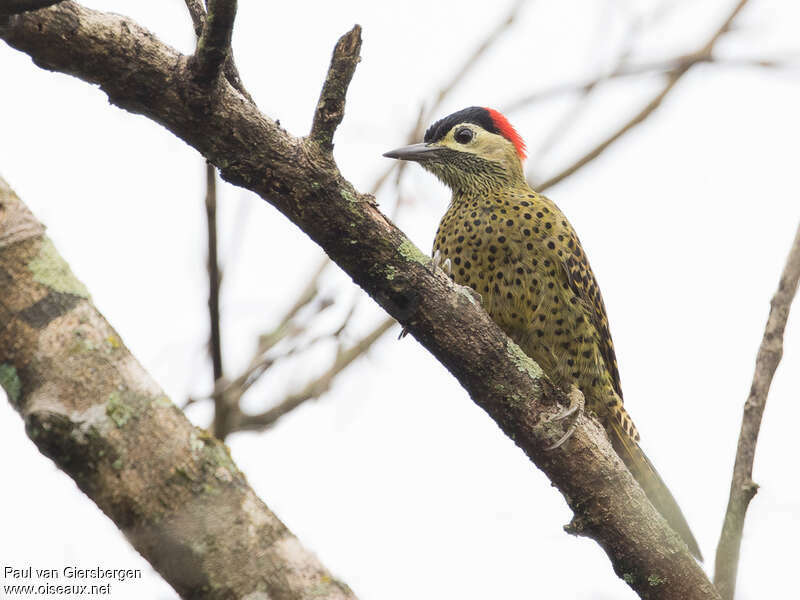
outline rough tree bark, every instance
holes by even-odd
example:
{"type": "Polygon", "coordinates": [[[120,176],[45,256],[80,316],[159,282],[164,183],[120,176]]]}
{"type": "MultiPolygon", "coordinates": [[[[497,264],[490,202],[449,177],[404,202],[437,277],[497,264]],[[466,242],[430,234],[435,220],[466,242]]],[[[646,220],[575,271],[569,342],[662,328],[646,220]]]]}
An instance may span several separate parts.
{"type": "MultiPolygon", "coordinates": [[[[189,60],[129,19],[88,9],[67,0],[56,7],[11,17],[0,23],[0,36],[10,45],[29,54],[40,67],[72,74],[102,87],[112,103],[160,123],[195,148],[219,169],[224,179],[253,191],[276,207],[307,234],[391,315],[400,321],[463,385],[470,395],[552,480],[575,514],[568,531],[594,538],[606,551],[616,572],[643,598],[692,600],[719,596],[677,535],[668,528],[612,449],[601,426],[589,416],[579,416],[577,430],[566,446],[551,452],[544,450],[562,435],[566,423],[550,421],[566,401],[561,392],[555,390],[540,370],[491,320],[469,295],[456,288],[442,272],[431,272],[428,259],[375,207],[373,198],[359,193],[340,175],[328,147],[328,135],[341,120],[341,114],[348,81],[328,79],[319,106],[314,139],[293,138],[220,77],[203,87],[193,78],[189,60]]],[[[331,67],[342,74],[359,60],[360,28],[356,27],[339,41],[331,67]]],[[[21,397],[26,397],[39,381],[18,368],[21,397]]]]}
{"type": "Polygon", "coordinates": [[[42,453],[53,459],[116,524],[132,544],[183,597],[221,599],[236,597],[298,599],[313,597],[343,600],[355,598],[347,586],[337,581],[258,498],[232,460],[225,445],[194,425],[174,406],[126,348],[115,331],[92,305],[85,287],[72,274],[39,223],[1,178],[0,181],[0,383],[25,422],[27,432],[42,453]]]}

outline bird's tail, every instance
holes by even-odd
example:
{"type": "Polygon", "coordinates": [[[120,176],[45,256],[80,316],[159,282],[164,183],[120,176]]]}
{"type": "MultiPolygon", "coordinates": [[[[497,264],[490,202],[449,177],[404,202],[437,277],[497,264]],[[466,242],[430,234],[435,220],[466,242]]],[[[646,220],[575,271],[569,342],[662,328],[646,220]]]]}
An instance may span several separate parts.
{"type": "Polygon", "coordinates": [[[699,547],[681,510],[671,493],[645,454],[634,440],[628,435],[617,421],[611,418],[608,429],[613,447],[641,486],[653,505],[665,519],[675,532],[677,532],[687,545],[691,553],[699,560],[703,560],[699,547]]]}

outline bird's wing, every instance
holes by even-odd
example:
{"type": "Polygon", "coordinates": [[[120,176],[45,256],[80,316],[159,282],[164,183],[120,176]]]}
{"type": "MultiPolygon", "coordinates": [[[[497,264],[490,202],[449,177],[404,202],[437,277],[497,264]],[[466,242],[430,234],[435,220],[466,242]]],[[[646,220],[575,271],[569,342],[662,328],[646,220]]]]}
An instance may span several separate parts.
{"type": "Polygon", "coordinates": [[[583,306],[586,317],[594,326],[599,336],[600,351],[612,380],[614,388],[621,400],[622,393],[618,366],[605,308],[601,293],[584,251],[576,234],[570,227],[569,238],[564,245],[566,251],[561,258],[561,264],[565,271],[570,287],[580,300],[583,306]]]}

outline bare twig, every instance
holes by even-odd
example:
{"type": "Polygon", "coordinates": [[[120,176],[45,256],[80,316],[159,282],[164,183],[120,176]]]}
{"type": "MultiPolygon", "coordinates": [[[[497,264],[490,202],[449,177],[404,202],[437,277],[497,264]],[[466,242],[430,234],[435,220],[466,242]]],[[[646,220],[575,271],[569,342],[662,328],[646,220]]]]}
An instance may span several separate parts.
{"type": "Polygon", "coordinates": [[[217,221],[216,214],[217,206],[216,183],[216,170],[212,164],[206,163],[206,184],[207,188],[205,202],[207,221],[208,251],[207,266],[209,278],[209,297],[208,301],[210,325],[210,351],[212,359],[214,381],[216,381],[223,377],[221,342],[220,335],[220,316],[219,307],[220,285],[221,280],[218,259],[217,236],[217,221]]]}
{"type": "Polygon", "coordinates": [[[682,56],[668,60],[661,60],[625,67],[621,66],[617,69],[604,75],[575,81],[558,84],[548,88],[531,93],[503,107],[501,112],[512,113],[523,109],[533,104],[553,99],[559,96],[568,94],[581,93],[594,88],[598,85],[615,79],[650,74],[664,74],[674,71],[688,59],[697,61],[699,57],[682,56]]]}
{"type": "MultiPolygon", "coordinates": [[[[321,263],[295,302],[273,329],[259,336],[258,346],[247,368],[233,380],[215,379],[214,391],[207,397],[191,397],[182,405],[184,409],[200,400],[213,399],[215,403],[215,435],[217,435],[216,426],[218,422],[227,423],[225,436],[231,433],[231,421],[237,421],[238,406],[242,396],[274,363],[297,352],[297,348],[291,348],[279,356],[268,356],[268,352],[285,338],[295,336],[303,332],[306,328],[292,323],[299,311],[317,297],[319,280],[323,271],[331,261],[326,257],[321,263]],[[225,418],[218,418],[217,413],[221,408],[225,418]]],[[[317,308],[317,315],[326,308],[327,304],[322,301],[317,308]]]]}
{"type": "Polygon", "coordinates": [[[420,119],[413,141],[418,141],[422,136],[422,130],[444,100],[457,85],[464,80],[466,76],[474,67],[485,53],[497,42],[516,20],[526,0],[517,0],[512,6],[509,12],[479,43],[455,72],[453,76],[438,92],[433,102],[424,113],[425,118],[420,119]]]}
{"type": "Polygon", "coordinates": [[[4,16],[22,13],[52,6],[62,1],[63,0],[3,0],[3,2],[0,6],[0,16],[4,16]]]}
{"type": "Polygon", "coordinates": [[[638,112],[624,124],[596,146],[562,170],[545,181],[534,186],[542,191],[562,181],[601,155],[607,148],[641,123],[656,110],[681,78],[696,64],[711,61],[714,46],[721,36],[729,30],[733,21],[742,9],[747,4],[748,0],[740,0],[722,24],[714,32],[706,42],[697,52],[684,56],[672,69],[667,72],[667,81],[661,90],[638,112]]]}
{"type": "Polygon", "coordinates": [[[329,389],[335,377],[369,349],[383,334],[397,323],[393,318],[387,318],[354,345],[344,350],[339,350],[333,364],[327,371],[317,378],[309,382],[300,392],[290,395],[273,407],[266,411],[255,415],[241,414],[240,421],[235,424],[237,430],[263,430],[272,426],[279,419],[305,402],[319,397],[329,389]]]}
{"type": "Polygon", "coordinates": [[[335,46],[326,78],[317,105],[309,137],[320,145],[324,150],[331,151],[333,147],[333,134],[343,119],[346,93],[360,58],[361,38],[361,29],[360,25],[355,25],[352,29],[341,37],[335,46]]]}
{"type": "Polygon", "coordinates": [[[598,85],[616,79],[653,74],[651,75],[666,74],[676,71],[684,66],[693,66],[700,63],[711,63],[722,66],[741,67],[786,68],[797,67],[797,63],[790,60],[798,57],[792,56],[779,58],[765,57],[727,57],[705,56],[694,54],[683,55],[667,60],[662,60],[627,66],[623,66],[605,75],[569,82],[558,84],[548,88],[531,93],[516,100],[502,108],[502,112],[509,114],[523,109],[535,104],[550,100],[563,95],[581,93],[598,85]]]}
{"type": "MultiPolygon", "coordinates": [[[[197,81],[204,83],[209,83],[217,78],[230,54],[231,41],[237,6],[237,0],[207,0],[207,11],[192,63],[193,70],[197,81]]],[[[193,12],[191,6],[189,12],[193,12]]]]}
{"type": "MultiPolygon", "coordinates": [[[[536,149],[529,152],[527,177],[532,181],[536,179],[533,171],[539,163],[541,158],[560,141],[563,141],[569,129],[577,123],[581,114],[585,112],[589,106],[592,93],[599,83],[619,72],[623,69],[643,29],[643,19],[639,17],[632,19],[629,25],[624,45],[619,52],[615,67],[606,78],[600,77],[576,90],[578,96],[570,109],[550,127],[550,131],[537,145],[536,149]]],[[[599,22],[600,26],[597,28],[595,42],[592,46],[593,50],[598,46],[607,35],[607,24],[599,22]]]]}
{"type": "Polygon", "coordinates": [[[636,126],[644,121],[661,103],[686,71],[685,69],[677,72],[670,73],[667,82],[660,92],[642,109],[621,127],[592,149],[569,166],[550,178],[534,186],[538,191],[543,191],[567,178],[603,153],[606,149],[636,126]]]}
{"type": "MultiPolygon", "coordinates": [[[[207,189],[205,203],[207,219],[208,247],[208,254],[207,267],[209,279],[209,296],[208,301],[210,328],[210,339],[209,348],[212,360],[213,376],[215,390],[224,382],[220,326],[220,295],[221,277],[218,258],[217,227],[216,168],[208,162],[206,168],[206,183],[207,189]]],[[[216,394],[214,398],[215,404],[213,430],[214,434],[219,440],[224,440],[229,432],[228,424],[230,412],[230,404],[225,394],[216,394]]]]}
{"type": "Polygon", "coordinates": [[[750,502],[757,492],[758,486],[752,479],[754,456],[764,409],[773,377],[783,354],[783,336],[790,310],[800,279],[800,229],[799,227],[781,276],[778,288],[771,301],[771,307],[763,338],[756,359],[756,366],[750,391],[745,405],[727,508],[716,556],[714,582],[723,600],[732,600],[734,596],[740,549],[746,512],[750,502]]]}
{"type": "Polygon", "coordinates": [[[326,256],[319,264],[308,282],[301,292],[296,300],[280,320],[277,326],[270,331],[259,336],[259,340],[257,352],[257,356],[263,354],[269,350],[290,332],[290,326],[291,322],[302,308],[311,303],[317,296],[319,289],[319,284],[321,277],[327,266],[331,263],[330,259],[326,256]]]}

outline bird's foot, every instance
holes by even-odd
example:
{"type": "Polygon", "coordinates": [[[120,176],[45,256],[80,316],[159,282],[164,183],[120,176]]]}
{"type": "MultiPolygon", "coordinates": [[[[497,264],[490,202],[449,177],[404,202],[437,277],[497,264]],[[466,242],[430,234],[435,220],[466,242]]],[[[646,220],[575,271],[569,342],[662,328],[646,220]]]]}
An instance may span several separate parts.
{"type": "Polygon", "coordinates": [[[452,270],[451,262],[449,258],[443,260],[442,256],[441,251],[437,249],[435,251],[431,261],[429,264],[429,270],[431,273],[435,273],[437,268],[441,268],[448,276],[451,274],[452,270]]]}
{"type": "Polygon", "coordinates": [[[584,412],[585,401],[582,392],[574,385],[572,385],[568,395],[570,402],[570,406],[550,419],[551,422],[561,421],[574,415],[572,421],[567,430],[561,438],[544,450],[548,451],[556,449],[563,445],[575,432],[577,428],[579,418],[584,412]]]}
{"type": "MultiPolygon", "coordinates": [[[[441,267],[445,274],[452,279],[452,266],[451,261],[449,258],[442,260],[440,251],[436,249],[431,265],[432,272],[435,272],[436,267],[441,267]]],[[[482,295],[470,286],[462,285],[454,282],[454,286],[461,292],[467,293],[478,305],[482,305],[482,295]]]]}

